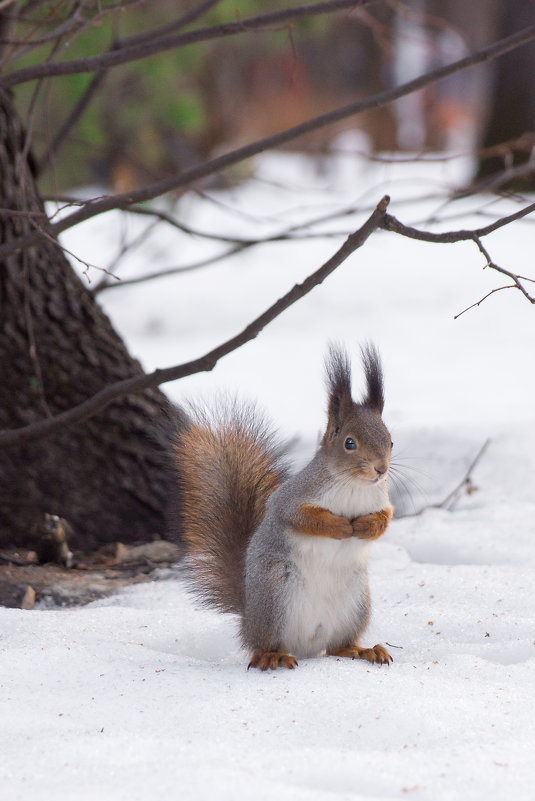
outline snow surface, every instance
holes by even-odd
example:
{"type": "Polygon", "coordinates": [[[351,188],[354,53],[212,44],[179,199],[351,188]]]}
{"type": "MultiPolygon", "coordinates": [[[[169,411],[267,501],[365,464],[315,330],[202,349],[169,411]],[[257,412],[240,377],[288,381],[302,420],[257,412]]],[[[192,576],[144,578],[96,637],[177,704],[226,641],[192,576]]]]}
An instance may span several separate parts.
{"type": "MultiPolygon", "coordinates": [[[[535,417],[534,394],[535,310],[514,290],[497,293],[455,321],[456,314],[505,281],[485,269],[475,244],[429,245],[378,232],[330,278],[245,347],[221,361],[215,371],[166,386],[173,399],[238,391],[268,410],[286,436],[298,435],[297,460],[310,456],[324,421],[322,359],[328,339],[343,340],[355,355],[355,389],[359,389],[358,343],[372,338],[383,354],[387,392],[386,422],[391,428],[403,482],[411,482],[412,499],[400,486],[397,510],[406,515],[442,500],[460,482],[485,440],[491,441],[470,476],[476,491],[457,494],[452,509],[434,508],[395,520],[373,550],[370,576],[374,613],[365,643],[387,643],[395,661],[389,669],[328,657],[300,661],[297,671],[246,672],[247,655],[240,650],[233,620],[199,608],[186,593],[177,570],[80,609],[0,610],[0,797],[3,801],[199,799],[400,799],[533,799],[535,778],[535,547],[535,417]]],[[[233,190],[210,192],[217,204],[189,195],[179,202],[182,219],[194,228],[247,236],[275,233],[301,221],[356,204],[363,210],[319,225],[316,230],[340,232],[356,229],[386,191],[392,195],[391,211],[405,222],[431,228],[425,220],[438,212],[453,219],[434,225],[446,229],[480,226],[519,207],[518,202],[481,198],[442,207],[441,191],[468,175],[468,162],[380,165],[340,157],[325,161],[319,173],[305,157],[264,155],[256,164],[259,177],[233,190]]],[[[146,369],[174,364],[202,354],[231,335],[336,251],[340,236],[254,247],[220,265],[102,294],[102,303],[146,369]]],[[[130,276],[165,266],[191,263],[221,250],[221,243],[189,239],[177,231],[160,228],[122,264],[120,275],[130,276]]],[[[66,247],[101,267],[108,265],[122,245],[149,224],[146,218],[131,217],[125,227],[112,213],[65,235],[66,247]]],[[[533,222],[524,220],[485,239],[495,263],[533,276],[533,222]]],[[[91,281],[101,280],[99,271],[89,270],[91,281]]]]}

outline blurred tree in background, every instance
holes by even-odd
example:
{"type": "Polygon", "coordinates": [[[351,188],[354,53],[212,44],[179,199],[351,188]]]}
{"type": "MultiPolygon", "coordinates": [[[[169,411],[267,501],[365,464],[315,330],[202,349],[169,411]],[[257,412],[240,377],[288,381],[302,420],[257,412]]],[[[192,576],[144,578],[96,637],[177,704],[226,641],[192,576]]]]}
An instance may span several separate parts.
{"type": "MultiPolygon", "coordinates": [[[[316,16],[253,31],[228,41],[220,38],[171,50],[93,74],[80,73],[43,81],[43,86],[25,82],[17,90],[17,108],[32,131],[32,151],[39,168],[43,193],[91,184],[104,185],[123,191],[199,162],[208,155],[265,136],[360,97],[367,97],[477,49],[521,29],[535,18],[534,0],[478,0],[469,4],[459,0],[395,0],[357,4],[350,13],[316,16]],[[63,122],[86,94],[87,106],[58,148],[53,142],[63,122]]],[[[535,46],[529,45],[513,51],[491,66],[481,65],[440,82],[390,108],[371,109],[353,121],[345,121],[341,128],[356,126],[368,133],[374,150],[444,148],[458,143],[460,130],[473,129],[474,142],[489,148],[518,138],[520,148],[511,156],[515,165],[528,159],[529,143],[519,137],[533,129],[534,102],[529,81],[517,77],[532,74],[535,46]]],[[[9,46],[5,47],[2,63],[16,69],[50,59],[81,59],[145,39],[148,29],[162,29],[162,38],[178,6],[169,0],[146,2],[71,2],[23,3],[12,17],[9,46]]],[[[259,0],[221,0],[207,5],[202,25],[216,25],[261,14],[266,6],[259,0]]],[[[298,147],[325,147],[337,131],[331,128],[299,142],[298,147]]],[[[504,169],[502,151],[483,159],[480,176],[504,169]]],[[[287,8],[285,0],[271,0],[269,12],[287,8]]],[[[177,11],[185,15],[195,7],[181,3],[177,11]]]]}
{"type": "MultiPolygon", "coordinates": [[[[361,13],[358,8],[342,20],[326,15],[283,24],[234,38],[231,47],[226,40],[213,39],[196,47],[182,47],[94,75],[81,73],[46,81],[44,86],[24,84],[17,89],[17,105],[23,119],[39,120],[32,134],[32,151],[42,174],[41,186],[46,193],[87,184],[104,184],[122,191],[197,162],[211,152],[221,150],[293,125],[342,103],[385,88],[387,52],[384,41],[392,12],[387,5],[380,3],[371,12],[361,13]],[[57,152],[53,143],[59,127],[86,92],[91,94],[85,110],[57,152]],[[385,30],[375,35],[374,24],[385,30]]],[[[5,48],[3,61],[16,69],[51,58],[81,59],[132,42],[141,41],[147,28],[164,27],[177,12],[177,4],[166,0],[152,0],[149,10],[147,3],[28,3],[14,21],[9,35],[13,45],[5,48]],[[45,39],[74,16],[76,7],[87,23],[28,51],[23,42],[45,39]]],[[[246,18],[266,10],[261,0],[220,0],[203,15],[203,24],[212,25],[246,18]]],[[[387,109],[369,113],[377,148],[395,147],[394,119],[387,109]]],[[[271,0],[269,11],[287,8],[286,0],[271,0]]],[[[326,134],[311,139],[318,144],[327,141],[326,134]]]]}
{"type": "MultiPolygon", "coordinates": [[[[530,45],[508,53],[494,65],[491,84],[492,97],[488,113],[488,119],[482,139],[483,151],[479,160],[478,178],[491,188],[509,188],[515,190],[533,190],[535,186],[535,176],[532,163],[535,144],[535,84],[531,76],[535,75],[535,45],[530,45]]],[[[535,3],[531,0],[516,0],[511,3],[501,2],[495,5],[495,35],[500,38],[511,34],[535,20],[535,3]]]]}

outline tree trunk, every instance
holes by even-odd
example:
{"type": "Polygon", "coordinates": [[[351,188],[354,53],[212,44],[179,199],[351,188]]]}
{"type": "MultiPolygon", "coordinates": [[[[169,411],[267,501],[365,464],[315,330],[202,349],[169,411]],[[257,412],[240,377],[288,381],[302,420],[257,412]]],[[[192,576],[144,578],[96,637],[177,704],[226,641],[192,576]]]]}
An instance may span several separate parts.
{"type": "MultiPolygon", "coordinates": [[[[532,42],[501,57],[494,65],[494,81],[489,118],[483,139],[483,148],[492,148],[497,152],[479,161],[477,178],[482,179],[500,175],[504,169],[521,165],[530,159],[535,141],[535,86],[533,80],[535,68],[535,44],[532,42]],[[499,148],[495,147],[513,140],[518,140],[509,147],[499,148]]],[[[534,0],[516,0],[512,4],[501,1],[500,8],[498,38],[505,37],[533,23],[535,8],[534,0]]],[[[532,171],[524,177],[502,182],[499,186],[521,190],[532,190],[535,186],[535,177],[532,171]]]]}
{"type": "MultiPolygon", "coordinates": [[[[433,32],[433,46],[438,52],[442,51],[442,58],[445,63],[466,54],[453,48],[452,33],[456,34],[464,43],[467,53],[475,52],[489,45],[498,38],[497,18],[501,8],[502,0],[478,0],[472,3],[465,0],[425,0],[424,6],[430,28],[433,32]]],[[[434,143],[448,146],[447,126],[449,121],[453,132],[462,119],[458,112],[467,113],[479,132],[487,116],[492,85],[494,63],[480,63],[437,83],[432,90],[433,100],[441,100],[442,109],[431,108],[431,115],[434,126],[434,143]]],[[[458,146],[454,144],[452,149],[457,150],[458,146]]]]}
{"type": "MultiPolygon", "coordinates": [[[[162,452],[162,433],[157,428],[164,416],[165,397],[158,391],[148,391],[119,400],[91,419],[48,438],[0,453],[0,546],[34,547],[45,512],[66,518],[74,530],[73,546],[87,551],[104,542],[146,540],[163,533],[168,480],[162,452]]],[[[43,235],[40,244],[8,256],[0,267],[0,428],[16,428],[64,410],[86,399],[108,383],[141,373],[140,365],[129,354],[108,320],[71,267],[59,246],[43,235]]],[[[0,92],[0,242],[6,242],[34,229],[35,223],[46,230],[47,223],[28,159],[24,151],[24,133],[9,94],[0,92]],[[16,212],[31,212],[32,218],[16,212]]]]}

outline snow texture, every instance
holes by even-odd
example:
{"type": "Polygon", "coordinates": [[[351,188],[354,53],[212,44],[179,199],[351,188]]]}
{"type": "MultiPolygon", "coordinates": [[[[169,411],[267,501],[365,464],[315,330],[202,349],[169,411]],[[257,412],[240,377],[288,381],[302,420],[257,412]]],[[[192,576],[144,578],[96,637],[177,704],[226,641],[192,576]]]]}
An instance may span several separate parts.
{"type": "MultiPolygon", "coordinates": [[[[295,671],[246,672],[247,655],[240,650],[234,620],[199,608],[186,592],[177,571],[78,609],[0,610],[0,798],[4,801],[131,801],[168,798],[200,799],[387,800],[413,797],[423,801],[533,799],[535,776],[534,692],[535,688],[535,419],[534,396],[535,310],[515,290],[501,291],[455,321],[452,316],[504,281],[486,269],[474,244],[430,245],[379,232],[329,279],[262,333],[258,340],[221,361],[215,370],[165,387],[174,399],[238,391],[266,409],[287,436],[298,435],[297,460],[310,457],[324,422],[323,357],[329,339],[343,341],[354,354],[356,395],[361,389],[357,344],[372,339],[382,351],[386,381],[386,415],[405,482],[412,481],[412,499],[400,487],[398,511],[409,515],[426,504],[441,502],[463,477],[486,439],[491,441],[472,473],[473,493],[459,492],[451,508],[427,508],[422,514],[393,520],[385,537],[373,546],[371,561],[372,622],[363,644],[386,643],[395,660],[390,668],[330,657],[302,660],[295,671]]],[[[147,369],[178,363],[201,354],[233,334],[334,252],[342,238],[327,237],[248,249],[224,264],[102,294],[105,308],[147,369]]],[[[391,211],[405,222],[424,226],[443,201],[433,199],[446,183],[461,181],[470,165],[465,162],[379,166],[340,157],[325,161],[320,174],[306,158],[270,154],[257,161],[258,178],[234,190],[213,192],[217,205],[189,195],[180,201],[182,217],[194,228],[244,236],[275,233],[299,221],[355,203],[372,208],[386,191],[392,195],[391,211]]],[[[192,262],[218,251],[221,245],[160,228],[123,263],[121,276],[192,262]]],[[[65,235],[65,246],[104,267],[125,241],[136,237],[148,220],[132,217],[125,226],[111,213],[65,235]]],[[[523,274],[532,274],[533,222],[525,221],[491,235],[485,242],[495,262],[523,274]]],[[[518,207],[510,200],[464,200],[442,211],[446,229],[480,226],[518,207]]],[[[355,229],[369,211],[322,223],[325,233],[355,229]]]]}

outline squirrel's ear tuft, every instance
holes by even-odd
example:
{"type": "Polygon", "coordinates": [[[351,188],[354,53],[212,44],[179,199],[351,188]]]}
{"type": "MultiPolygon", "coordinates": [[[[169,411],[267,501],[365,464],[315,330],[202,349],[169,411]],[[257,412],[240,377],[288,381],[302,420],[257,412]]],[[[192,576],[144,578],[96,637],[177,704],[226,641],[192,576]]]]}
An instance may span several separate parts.
{"type": "Polygon", "coordinates": [[[328,402],[328,429],[336,433],[348,408],[353,404],[351,393],[351,372],[349,359],[347,354],[343,348],[337,345],[331,344],[325,361],[327,386],[329,395],[328,402]]]}
{"type": "Polygon", "coordinates": [[[363,400],[364,404],[376,410],[381,414],[384,407],[384,395],[383,374],[380,357],[377,348],[372,344],[367,344],[361,348],[362,359],[364,368],[367,390],[366,395],[363,400]]]}

